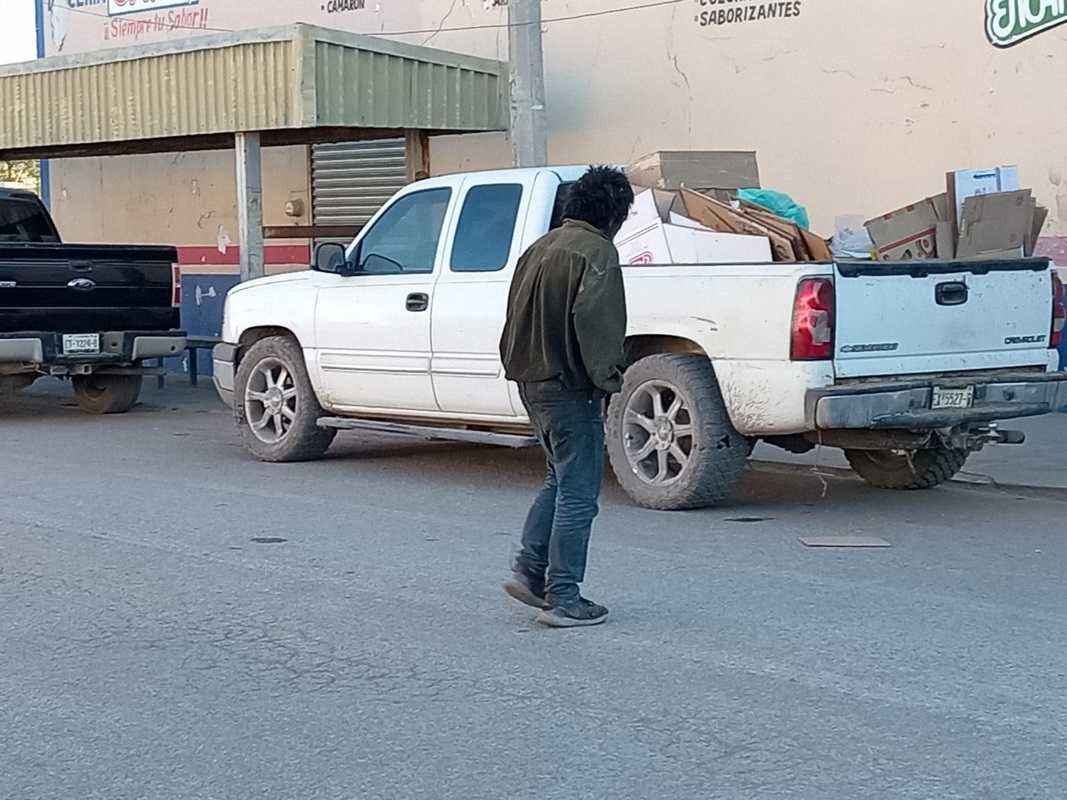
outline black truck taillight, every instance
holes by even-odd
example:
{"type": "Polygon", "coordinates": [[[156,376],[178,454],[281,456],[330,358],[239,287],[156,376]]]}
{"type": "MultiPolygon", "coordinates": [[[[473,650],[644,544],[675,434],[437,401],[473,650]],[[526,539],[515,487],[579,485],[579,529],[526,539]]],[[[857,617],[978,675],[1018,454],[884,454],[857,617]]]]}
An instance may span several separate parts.
{"type": "Polygon", "coordinates": [[[804,278],[798,284],[794,301],[791,346],[791,359],[795,361],[820,360],[827,360],[833,357],[834,323],[834,285],[831,278],[804,278]]]}
{"type": "Polygon", "coordinates": [[[172,307],[180,309],[182,296],[181,291],[181,272],[179,264],[172,264],[172,307]]]}

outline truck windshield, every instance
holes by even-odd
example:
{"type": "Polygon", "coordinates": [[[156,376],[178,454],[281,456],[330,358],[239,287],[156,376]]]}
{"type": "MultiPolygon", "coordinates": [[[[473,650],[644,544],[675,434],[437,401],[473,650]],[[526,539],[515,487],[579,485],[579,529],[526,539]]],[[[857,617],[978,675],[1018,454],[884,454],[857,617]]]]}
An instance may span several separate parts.
{"type": "Polygon", "coordinates": [[[9,197],[0,197],[0,243],[16,242],[21,243],[59,243],[59,237],[43,207],[35,200],[9,197]]]}

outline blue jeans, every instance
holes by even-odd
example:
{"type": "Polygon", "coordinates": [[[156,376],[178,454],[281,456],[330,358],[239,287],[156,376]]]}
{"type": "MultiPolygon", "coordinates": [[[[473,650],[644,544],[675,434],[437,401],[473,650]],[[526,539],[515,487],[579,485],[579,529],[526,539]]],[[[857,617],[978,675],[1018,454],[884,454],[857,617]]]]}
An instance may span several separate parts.
{"type": "Polygon", "coordinates": [[[520,394],[536,434],[547,456],[547,475],[544,486],[531,507],[523,529],[521,550],[514,568],[538,581],[545,578],[546,598],[554,605],[565,605],[579,598],[579,585],[584,579],[591,528],[599,509],[598,500],[604,473],[604,428],[602,402],[599,393],[569,390],[557,381],[519,384],[520,394]]]}

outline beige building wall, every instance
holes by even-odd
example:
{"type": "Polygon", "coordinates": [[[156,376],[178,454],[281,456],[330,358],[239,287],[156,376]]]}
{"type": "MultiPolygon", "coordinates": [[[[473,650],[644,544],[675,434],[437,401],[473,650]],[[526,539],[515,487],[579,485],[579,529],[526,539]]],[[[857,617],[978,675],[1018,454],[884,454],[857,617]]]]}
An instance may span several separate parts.
{"type": "MultiPolygon", "coordinates": [[[[70,159],[52,163],[52,210],[65,240],[76,242],[171,243],[181,245],[185,269],[198,272],[235,272],[237,237],[236,178],[234,158],[231,152],[209,151],[170,154],[70,159]]],[[[263,206],[265,226],[310,224],[310,189],[307,147],[266,148],[263,152],[264,189],[263,206]],[[301,200],[305,215],[296,218],[285,216],[286,201],[301,200]]],[[[292,249],[289,242],[272,240],[267,247],[292,249]]]]}
{"type": "MultiPolygon", "coordinates": [[[[835,214],[875,215],[943,190],[946,170],[1017,163],[1024,181],[1051,210],[1046,236],[1067,236],[1067,109],[1052,92],[1067,52],[1067,26],[1053,26],[1010,47],[994,47],[986,33],[987,11],[1018,14],[1019,0],[901,0],[858,4],[853,0],[792,0],[788,2],[689,0],[630,11],[648,0],[543,0],[551,162],[558,163],[623,162],[660,148],[752,149],[758,151],[764,186],[787,192],[810,209],[814,230],[831,235],[835,214]]],[[[135,24],[170,14],[205,32],[303,21],[496,58],[506,58],[505,12],[480,0],[429,0],[416,4],[382,0],[257,0],[202,0],[198,4],[108,19],[106,3],[66,10],[63,38],[56,38],[54,9],[48,52],[73,52],[192,35],[196,30],[135,24]]],[[[213,245],[220,227],[234,230],[233,170],[228,153],[61,162],[53,166],[53,194],[60,225],[81,238],[213,245]],[[102,211],[106,200],[127,210],[122,216],[102,211]]],[[[503,135],[435,139],[431,164],[435,173],[508,165],[511,153],[503,135]]],[[[305,151],[269,154],[265,178],[268,224],[285,222],[276,215],[286,198],[308,193],[305,151]]],[[[1058,13],[1063,0],[1022,0],[1030,12],[1058,13]]]]}

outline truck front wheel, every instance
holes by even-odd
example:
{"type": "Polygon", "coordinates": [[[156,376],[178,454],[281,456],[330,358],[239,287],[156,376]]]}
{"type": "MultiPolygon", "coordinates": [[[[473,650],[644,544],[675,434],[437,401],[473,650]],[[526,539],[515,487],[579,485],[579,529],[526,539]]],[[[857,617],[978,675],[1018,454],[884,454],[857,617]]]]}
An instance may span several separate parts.
{"type": "Polygon", "coordinates": [[[76,403],[82,411],[93,414],[116,414],[128,412],[137,403],[142,385],[142,375],[110,374],[106,375],[90,374],[72,376],[72,384],[76,403]]]}
{"type": "Polygon", "coordinates": [[[313,460],[322,456],[330,446],[337,431],[318,427],[317,420],[323,414],[308,376],[301,349],[292,339],[282,336],[273,336],[262,339],[251,346],[241,360],[235,380],[234,413],[244,444],[257,459],[270,462],[287,462],[313,460]]]}
{"type": "Polygon", "coordinates": [[[935,487],[952,479],[963,467],[969,455],[966,450],[952,448],[942,444],[930,449],[914,450],[844,450],[845,455],[852,469],[867,483],[878,488],[897,490],[921,490],[935,487]]]}
{"type": "Polygon", "coordinates": [[[607,448],[612,468],[624,490],[640,505],[657,510],[678,510],[712,506],[728,500],[733,494],[753,444],[734,429],[709,359],[699,354],[664,354],[645,357],[628,368],[620,392],[612,398],[607,415],[607,448]]]}

